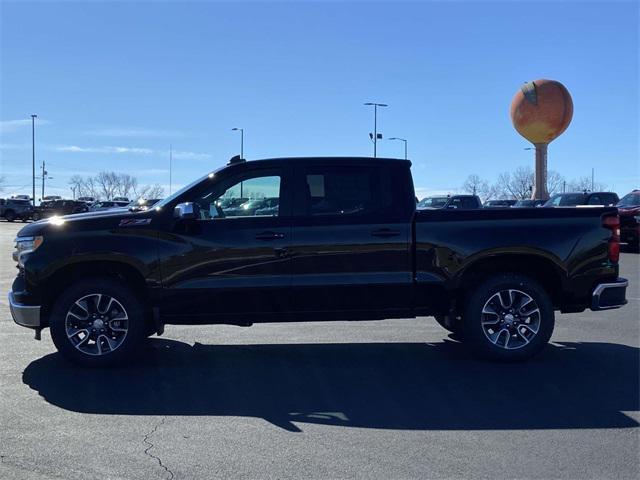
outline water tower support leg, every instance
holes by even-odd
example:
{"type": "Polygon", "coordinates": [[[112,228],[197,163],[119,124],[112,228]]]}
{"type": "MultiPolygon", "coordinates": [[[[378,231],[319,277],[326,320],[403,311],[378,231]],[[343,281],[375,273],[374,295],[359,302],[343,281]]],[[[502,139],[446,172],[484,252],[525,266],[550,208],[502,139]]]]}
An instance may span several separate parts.
{"type": "Polygon", "coordinates": [[[548,200],[549,196],[547,188],[547,148],[548,144],[544,143],[535,144],[535,173],[534,186],[532,194],[532,199],[548,200]]]}

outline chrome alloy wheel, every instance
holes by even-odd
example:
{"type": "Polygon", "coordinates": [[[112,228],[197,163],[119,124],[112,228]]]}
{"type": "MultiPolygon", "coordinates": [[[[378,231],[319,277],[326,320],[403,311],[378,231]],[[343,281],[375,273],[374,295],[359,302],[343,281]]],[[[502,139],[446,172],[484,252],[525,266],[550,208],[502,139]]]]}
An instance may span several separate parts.
{"type": "Polygon", "coordinates": [[[531,342],[540,329],[541,315],[538,305],[531,296],[519,290],[510,289],[499,291],[491,296],[484,305],[481,318],[482,326],[485,336],[496,346],[504,349],[511,350],[522,348],[531,342]]]}
{"type": "Polygon", "coordinates": [[[65,326],[67,337],[74,347],[85,354],[97,356],[103,355],[113,352],[123,343],[128,331],[129,321],[127,313],[122,304],[112,297],[102,294],[97,293],[84,296],[76,301],[68,310],[65,321],[65,326]]]}

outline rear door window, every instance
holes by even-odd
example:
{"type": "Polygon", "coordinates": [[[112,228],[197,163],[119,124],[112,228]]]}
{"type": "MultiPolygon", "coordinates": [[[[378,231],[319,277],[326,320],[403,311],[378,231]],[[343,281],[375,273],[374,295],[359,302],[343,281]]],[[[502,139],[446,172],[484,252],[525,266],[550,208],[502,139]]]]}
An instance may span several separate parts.
{"type": "Polygon", "coordinates": [[[392,187],[390,178],[380,178],[379,169],[375,167],[329,166],[323,166],[302,168],[298,177],[302,184],[294,202],[296,216],[326,217],[353,217],[373,215],[378,215],[391,209],[393,205],[393,198],[392,187]]]}

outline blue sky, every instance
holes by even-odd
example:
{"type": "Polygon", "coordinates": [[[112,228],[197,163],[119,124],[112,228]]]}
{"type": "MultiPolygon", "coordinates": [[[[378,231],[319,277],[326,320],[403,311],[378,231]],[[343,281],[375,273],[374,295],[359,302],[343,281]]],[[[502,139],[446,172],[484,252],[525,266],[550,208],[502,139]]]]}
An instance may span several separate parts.
{"type": "MultiPolygon", "coordinates": [[[[533,164],[533,154],[511,125],[508,111],[512,96],[524,81],[545,77],[562,81],[573,95],[574,119],[566,132],[549,146],[549,166],[569,179],[590,174],[594,166],[597,180],[622,194],[639,187],[638,2],[289,2],[285,3],[153,2],[0,2],[1,29],[0,118],[0,176],[5,176],[5,194],[31,192],[31,133],[29,115],[37,112],[37,159],[47,161],[52,194],[70,194],[67,185],[70,175],[112,170],[136,174],[140,182],[168,185],[168,149],[174,145],[174,189],[223,164],[239,150],[239,135],[230,128],[244,127],[246,158],[304,155],[371,155],[372,111],[362,103],[375,100],[391,105],[379,114],[379,129],[385,137],[407,137],[416,185],[421,194],[458,190],[468,174],[476,173],[491,181],[501,172],[533,164]]],[[[378,144],[379,156],[403,156],[402,143],[384,140],[378,144]]]]}

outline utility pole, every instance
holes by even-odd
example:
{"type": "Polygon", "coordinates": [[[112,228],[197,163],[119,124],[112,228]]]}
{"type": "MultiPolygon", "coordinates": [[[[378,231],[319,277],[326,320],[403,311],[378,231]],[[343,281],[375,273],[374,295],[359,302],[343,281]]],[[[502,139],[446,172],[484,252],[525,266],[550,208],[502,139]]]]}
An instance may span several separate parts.
{"type": "Polygon", "coordinates": [[[169,178],[170,176],[169,183],[169,195],[171,195],[172,191],[172,144],[170,144],[169,159],[169,178]]]}
{"type": "Polygon", "coordinates": [[[45,161],[43,158],[42,167],[42,186],[41,197],[41,201],[44,200],[45,186],[45,180],[47,172],[46,173],[45,166],[45,161]]]}
{"type": "Polygon", "coordinates": [[[37,118],[37,114],[31,114],[32,122],[32,203],[35,208],[35,118],[37,118]]]}
{"type": "MultiPolygon", "coordinates": [[[[376,158],[377,156],[377,141],[378,137],[377,128],[377,107],[388,107],[387,104],[371,102],[364,103],[365,106],[374,106],[374,131],[373,135],[370,134],[371,139],[372,137],[374,148],[374,153],[373,157],[376,158]]],[[[379,136],[382,138],[382,135],[379,136]]]]}

